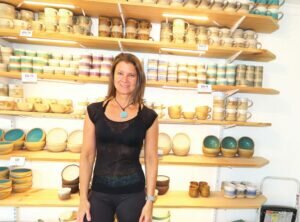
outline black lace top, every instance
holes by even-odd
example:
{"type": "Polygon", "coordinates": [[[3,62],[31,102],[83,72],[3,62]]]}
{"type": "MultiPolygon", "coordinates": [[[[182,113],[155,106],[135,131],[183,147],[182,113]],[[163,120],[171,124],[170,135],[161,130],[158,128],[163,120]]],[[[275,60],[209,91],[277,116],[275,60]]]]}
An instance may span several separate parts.
{"type": "Polygon", "coordinates": [[[91,120],[95,125],[96,143],[97,154],[96,155],[96,163],[94,168],[92,184],[92,190],[100,192],[116,194],[139,192],[145,189],[145,177],[139,160],[139,156],[147,130],[153,123],[157,116],[155,112],[145,106],[139,109],[137,116],[129,120],[122,122],[113,121],[106,117],[105,112],[107,102],[103,107],[103,102],[90,104],[87,108],[88,113],[91,120]]]}

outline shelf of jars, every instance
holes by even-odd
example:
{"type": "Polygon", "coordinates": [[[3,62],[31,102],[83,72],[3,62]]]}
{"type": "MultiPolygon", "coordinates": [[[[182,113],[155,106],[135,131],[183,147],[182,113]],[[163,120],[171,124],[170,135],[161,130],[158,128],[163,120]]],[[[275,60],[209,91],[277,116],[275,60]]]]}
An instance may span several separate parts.
{"type": "MultiPolygon", "coordinates": [[[[196,125],[210,125],[231,126],[236,126],[255,127],[268,127],[272,125],[271,123],[257,122],[250,122],[228,121],[210,120],[182,119],[159,119],[159,123],[162,124],[175,124],[196,125]]],[[[57,118],[76,119],[84,119],[84,115],[77,114],[53,113],[28,112],[23,111],[5,110],[0,110],[0,115],[4,116],[8,116],[35,117],[40,118],[38,117],[47,118],[57,118]]]]}
{"type": "MultiPolygon", "coordinates": [[[[87,76],[89,77],[81,76],[68,75],[48,74],[38,74],[38,79],[53,80],[71,81],[83,83],[97,83],[104,84],[108,83],[108,77],[99,77],[87,76]]],[[[240,86],[213,85],[212,86],[212,91],[223,91],[238,90],[238,93],[264,94],[267,95],[275,95],[280,93],[279,91],[271,88],[250,87],[240,86]]],[[[156,87],[163,88],[174,87],[178,89],[185,88],[191,88],[196,90],[198,84],[192,83],[172,83],[155,81],[147,80],[146,85],[150,87],[156,87]]],[[[21,79],[22,74],[19,72],[0,72],[0,77],[10,78],[17,79],[21,79]]]]}
{"type": "Polygon", "coordinates": [[[33,32],[31,37],[20,36],[20,30],[12,29],[0,29],[0,36],[6,40],[12,42],[31,44],[37,44],[61,46],[72,47],[81,47],[114,50],[121,50],[135,52],[181,55],[190,56],[201,56],[209,58],[229,58],[241,52],[237,59],[240,60],[254,61],[267,62],[275,59],[276,57],[273,53],[265,49],[256,49],[233,47],[224,47],[208,46],[206,51],[202,51],[198,49],[198,45],[194,44],[182,44],[168,43],[145,40],[130,39],[120,38],[100,37],[70,34],[66,33],[46,32],[39,32],[37,33],[33,32]]]}
{"type": "MultiPolygon", "coordinates": [[[[201,155],[191,154],[186,156],[181,156],[169,155],[159,156],[159,164],[166,165],[180,165],[203,166],[208,166],[231,167],[248,167],[259,168],[265,166],[270,162],[268,160],[262,157],[243,158],[241,157],[231,158],[221,157],[208,157],[201,155]]],[[[26,160],[35,161],[50,161],[57,162],[61,161],[70,162],[78,162],[80,157],[80,153],[75,153],[67,151],[61,152],[50,152],[46,150],[37,151],[19,150],[14,150],[12,153],[4,155],[0,155],[0,160],[8,160],[12,157],[25,157],[26,160]]],[[[141,158],[141,162],[143,162],[143,158],[141,158]]]]}
{"type": "MultiPolygon", "coordinates": [[[[246,198],[239,198],[231,199],[225,198],[222,192],[211,192],[210,197],[206,198],[201,197],[197,198],[190,198],[187,191],[168,191],[167,194],[159,196],[154,205],[155,207],[162,208],[221,208],[228,209],[232,208],[247,209],[260,208],[262,204],[266,203],[266,197],[262,195],[252,199],[246,198]]],[[[66,200],[60,200],[57,193],[57,189],[43,189],[33,188],[28,191],[23,193],[12,193],[10,196],[3,200],[0,200],[0,206],[25,207],[78,207],[79,202],[79,198],[80,198],[78,194],[72,194],[70,199],[66,200]]]]}
{"type": "MultiPolygon", "coordinates": [[[[240,24],[240,28],[256,30],[256,32],[269,33],[276,31],[279,27],[278,22],[270,16],[264,16],[245,13],[228,12],[216,10],[197,8],[180,7],[176,6],[155,4],[129,2],[125,0],[61,0],[59,4],[70,4],[76,6],[71,10],[77,14],[83,14],[83,10],[86,15],[95,17],[99,16],[120,17],[120,11],[118,5],[119,4],[125,18],[132,18],[145,19],[159,23],[166,19],[166,14],[173,15],[188,15],[189,17],[188,21],[198,25],[213,26],[217,24],[220,26],[233,27],[241,17],[245,16],[244,21],[240,24]],[[206,18],[202,20],[192,18],[193,16],[199,17],[200,16],[206,18]]],[[[10,3],[16,6],[22,3],[21,8],[37,11],[43,10],[44,6],[27,4],[20,0],[5,0],[4,2],[10,3]]],[[[51,0],[47,0],[48,3],[57,3],[57,1],[51,0]]]]}

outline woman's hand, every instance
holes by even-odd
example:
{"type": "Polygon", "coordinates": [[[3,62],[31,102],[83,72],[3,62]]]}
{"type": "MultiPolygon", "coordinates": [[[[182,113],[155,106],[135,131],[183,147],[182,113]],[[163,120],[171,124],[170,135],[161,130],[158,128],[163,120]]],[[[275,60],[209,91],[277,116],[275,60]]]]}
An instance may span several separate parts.
{"type": "Polygon", "coordinates": [[[87,221],[91,221],[90,208],[90,204],[88,200],[81,200],[80,203],[79,210],[78,208],[77,222],[84,222],[84,217],[86,216],[87,221]]]}
{"type": "Polygon", "coordinates": [[[147,201],[142,210],[141,217],[140,215],[139,222],[152,222],[152,214],[153,206],[153,202],[149,201],[147,201]]]}

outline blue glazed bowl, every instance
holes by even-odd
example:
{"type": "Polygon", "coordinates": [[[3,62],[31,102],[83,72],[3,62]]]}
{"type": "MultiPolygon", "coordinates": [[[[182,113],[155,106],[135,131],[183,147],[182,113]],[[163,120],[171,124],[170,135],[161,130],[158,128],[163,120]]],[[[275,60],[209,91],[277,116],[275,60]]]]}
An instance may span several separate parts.
{"type": "Polygon", "coordinates": [[[35,128],[31,129],[27,134],[26,137],[26,141],[29,142],[39,142],[45,139],[45,135],[44,131],[40,128],[35,128]]]}
{"type": "Polygon", "coordinates": [[[0,142],[3,138],[4,134],[4,130],[2,129],[0,129],[0,142]]]}
{"type": "Polygon", "coordinates": [[[19,129],[12,129],[8,131],[7,131],[4,136],[4,140],[7,141],[14,141],[23,140],[25,136],[25,134],[23,130],[19,129]]]}
{"type": "Polygon", "coordinates": [[[209,148],[215,149],[220,147],[220,143],[219,139],[216,136],[212,135],[208,135],[210,136],[206,136],[203,141],[203,143],[204,147],[209,148]]]}
{"type": "Polygon", "coordinates": [[[239,149],[244,149],[253,150],[255,145],[253,140],[249,137],[241,137],[238,141],[238,145],[239,149]]]}
{"type": "Polygon", "coordinates": [[[221,143],[221,147],[227,149],[237,149],[237,146],[238,144],[235,138],[229,136],[224,138],[223,139],[221,143]]]}

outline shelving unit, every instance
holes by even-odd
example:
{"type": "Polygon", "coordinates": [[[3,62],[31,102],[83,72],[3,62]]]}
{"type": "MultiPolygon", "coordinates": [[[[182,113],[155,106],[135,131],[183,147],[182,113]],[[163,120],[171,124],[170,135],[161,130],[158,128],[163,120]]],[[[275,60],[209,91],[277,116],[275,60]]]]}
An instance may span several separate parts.
{"type": "MultiPolygon", "coordinates": [[[[58,80],[74,82],[86,83],[107,84],[108,82],[108,77],[95,77],[87,76],[89,77],[77,76],[60,75],[54,74],[56,75],[48,74],[42,74],[38,75],[38,79],[51,80],[58,80]]],[[[281,93],[277,90],[269,88],[248,87],[240,86],[234,86],[216,85],[212,85],[212,91],[226,91],[239,89],[238,90],[239,93],[250,93],[254,94],[275,95],[281,93]]],[[[146,85],[150,87],[166,88],[170,87],[174,87],[178,89],[182,88],[186,88],[197,89],[197,84],[189,83],[172,83],[164,82],[166,83],[155,81],[147,81],[146,85]]],[[[21,79],[21,72],[0,72],[0,77],[10,78],[17,79],[21,79]]]]}
{"type": "MultiPolygon", "coordinates": [[[[166,165],[179,165],[202,166],[208,166],[231,167],[252,167],[259,168],[266,165],[270,162],[262,157],[244,158],[238,157],[234,158],[218,157],[206,157],[202,155],[191,154],[187,156],[183,156],[167,155],[159,157],[159,164],[166,165]]],[[[16,150],[9,154],[5,155],[0,155],[0,160],[8,160],[12,157],[24,157],[28,160],[33,161],[53,161],[78,162],[80,157],[80,153],[73,153],[68,151],[62,152],[50,152],[46,150],[31,152],[33,151],[21,150],[16,150]]],[[[141,162],[143,162],[143,158],[140,158],[141,162]]]]}
{"type": "MultiPolygon", "coordinates": [[[[271,126],[271,123],[255,122],[248,122],[228,121],[206,120],[201,120],[173,119],[159,119],[159,123],[162,124],[175,124],[196,125],[215,125],[230,126],[234,125],[235,126],[239,126],[258,127],[266,127],[271,126]]],[[[84,119],[85,115],[73,114],[47,113],[32,112],[18,111],[14,111],[0,110],[0,115],[17,116],[26,117],[24,116],[30,117],[34,117],[53,118],[57,118],[76,119],[84,119]]]]}
{"type": "MultiPolygon", "coordinates": [[[[145,53],[166,54],[190,56],[200,56],[210,58],[220,58],[227,59],[240,53],[237,59],[242,60],[264,62],[273,60],[277,57],[271,52],[265,49],[252,49],[228,47],[216,47],[208,46],[208,50],[202,55],[198,49],[198,45],[190,44],[179,44],[117,38],[109,38],[68,34],[43,32],[37,33],[33,32],[32,38],[47,40],[67,40],[63,43],[51,42],[43,42],[20,36],[20,30],[12,29],[0,29],[1,38],[12,43],[35,44],[82,48],[91,48],[118,51],[141,52],[145,53]],[[177,51],[171,50],[166,49],[177,49],[177,51]]],[[[129,2],[125,0],[60,0],[60,4],[72,4],[76,6],[73,12],[77,14],[84,14],[95,17],[99,16],[118,17],[122,15],[126,18],[146,19],[157,24],[166,20],[165,13],[195,16],[208,16],[208,21],[201,21],[192,19],[185,19],[190,23],[198,25],[227,27],[232,28],[238,26],[243,29],[251,29],[261,33],[270,33],[276,31],[279,27],[278,22],[269,16],[233,13],[221,11],[206,10],[197,8],[193,9],[188,8],[129,2]]],[[[190,198],[187,191],[169,191],[166,195],[160,196],[154,206],[162,208],[216,208],[234,209],[260,208],[267,198],[261,195],[254,199],[226,199],[221,192],[211,192],[211,198],[190,198]]],[[[79,203],[79,194],[74,194],[70,200],[62,201],[58,199],[57,189],[38,189],[34,188],[25,193],[15,193],[6,199],[0,202],[0,206],[27,207],[77,207],[79,203]]],[[[263,157],[243,158],[228,158],[222,157],[212,158],[201,155],[190,155],[183,157],[168,155],[160,158],[159,164],[166,165],[175,165],[221,167],[244,167],[261,168],[270,162],[263,157]]],[[[80,154],[71,152],[52,153],[45,150],[34,152],[22,150],[6,155],[0,155],[0,160],[8,160],[14,156],[22,156],[31,161],[55,161],[78,162],[80,154]]],[[[272,123],[250,122],[216,121],[210,120],[183,120],[161,119],[160,124],[218,125],[225,126],[269,127],[272,123]]],[[[82,120],[84,115],[7,111],[1,110],[0,116],[9,116],[77,119],[82,120]]],[[[99,78],[57,75],[38,75],[38,79],[70,81],[85,83],[107,84],[107,78],[99,78]]],[[[232,86],[212,86],[212,90],[219,91],[225,91],[238,89],[240,93],[246,93],[272,95],[280,94],[276,89],[232,86]]],[[[161,82],[148,81],[146,86],[163,88],[171,87],[196,89],[196,84],[159,83],[161,82]]],[[[4,0],[4,2],[26,9],[37,11],[42,11],[44,6],[35,6],[24,4],[24,0],[4,0]]],[[[0,77],[20,79],[22,73],[10,72],[0,72],[0,77]]],[[[58,3],[54,0],[40,0],[40,1],[58,3]]]]}
{"type": "MultiPolygon", "coordinates": [[[[266,198],[262,195],[261,195],[254,199],[249,199],[245,198],[239,199],[228,199],[224,198],[222,192],[211,192],[211,196],[208,198],[190,198],[187,191],[168,191],[167,194],[158,197],[157,201],[155,202],[154,206],[160,208],[223,208],[227,209],[234,208],[244,209],[253,208],[259,208],[262,204],[266,202],[266,198]]],[[[27,207],[78,207],[79,203],[79,195],[75,194],[71,195],[71,199],[62,201],[58,197],[56,189],[39,189],[34,188],[24,193],[14,193],[7,198],[3,201],[0,201],[0,206],[27,207]]]]}
{"type": "MultiPolygon", "coordinates": [[[[127,0],[61,0],[60,4],[72,4],[77,7],[72,11],[77,14],[82,14],[82,8],[86,15],[97,17],[100,16],[119,17],[120,15],[118,4],[119,4],[125,18],[149,19],[153,22],[160,22],[165,20],[164,13],[173,14],[199,16],[199,15],[208,17],[208,21],[190,20],[188,22],[199,25],[215,26],[217,23],[221,26],[233,27],[238,20],[243,16],[246,17],[240,26],[242,29],[254,29],[256,32],[269,33],[276,31],[279,27],[278,22],[270,16],[264,16],[251,14],[226,12],[222,11],[216,11],[198,8],[194,8],[176,7],[168,5],[167,6],[163,5],[127,2],[127,0]]],[[[42,11],[44,7],[25,4],[22,4],[21,7],[27,9],[38,11],[42,11]]],[[[5,0],[4,2],[10,3],[16,6],[23,2],[22,0],[5,0]]],[[[54,0],[46,0],[49,2],[58,3],[54,0]]]]}
{"type": "MultiPolygon", "coordinates": [[[[33,33],[31,38],[19,36],[20,30],[12,29],[0,29],[0,36],[7,41],[28,44],[41,44],[41,42],[37,40],[29,40],[33,38],[53,40],[61,40],[72,41],[67,43],[47,42],[43,42],[44,45],[72,47],[81,47],[114,50],[120,50],[120,43],[122,46],[124,51],[141,52],[147,53],[166,54],[193,56],[198,56],[199,52],[196,44],[184,44],[164,43],[151,41],[130,39],[88,36],[82,35],[77,35],[65,33],[47,32],[33,33]],[[162,51],[163,48],[167,48],[183,50],[183,51],[170,52],[162,51]]],[[[241,51],[242,51],[241,55],[237,58],[240,60],[257,61],[265,62],[270,61],[276,58],[274,54],[265,49],[253,49],[245,48],[223,47],[208,46],[208,51],[206,51],[203,57],[214,58],[228,58],[241,51]]]]}

